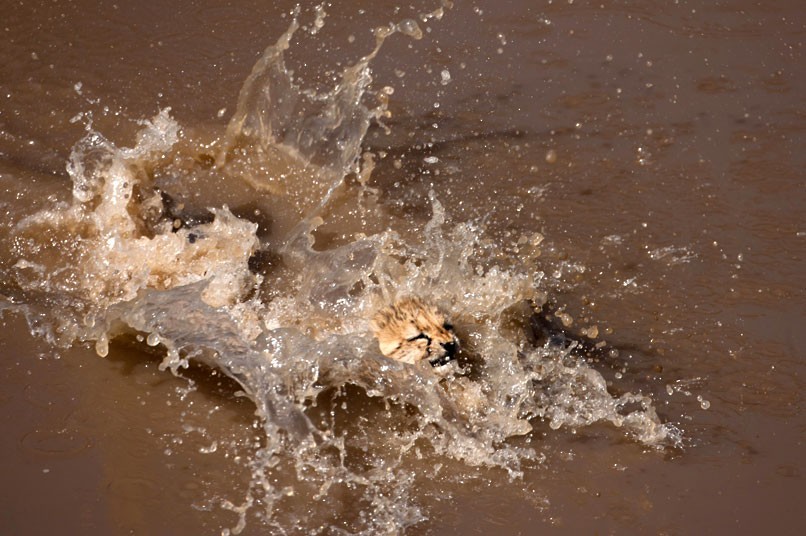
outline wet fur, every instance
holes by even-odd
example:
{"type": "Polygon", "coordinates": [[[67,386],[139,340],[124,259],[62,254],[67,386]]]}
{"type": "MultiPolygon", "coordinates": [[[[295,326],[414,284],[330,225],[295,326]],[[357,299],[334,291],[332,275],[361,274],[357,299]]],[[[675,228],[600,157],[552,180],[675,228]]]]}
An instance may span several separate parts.
{"type": "Polygon", "coordinates": [[[409,364],[416,364],[426,359],[436,370],[445,367],[453,360],[458,347],[458,341],[452,327],[446,320],[445,316],[434,306],[414,297],[407,297],[397,301],[393,304],[378,311],[371,322],[372,329],[378,341],[381,352],[387,357],[409,364]]]}

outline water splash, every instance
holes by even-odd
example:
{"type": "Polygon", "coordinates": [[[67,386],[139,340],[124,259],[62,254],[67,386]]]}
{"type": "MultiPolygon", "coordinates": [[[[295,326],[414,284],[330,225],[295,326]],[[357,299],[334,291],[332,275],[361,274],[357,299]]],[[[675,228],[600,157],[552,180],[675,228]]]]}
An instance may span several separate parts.
{"type": "MultiPolygon", "coordinates": [[[[124,333],[141,333],[148,345],[164,348],[162,366],[177,373],[195,360],[222,371],[238,382],[254,403],[263,428],[263,444],[249,463],[253,477],[241,503],[221,502],[239,517],[231,533],[243,531],[247,513],[259,507],[266,525],[289,532],[339,524],[345,532],[364,534],[391,533],[425,520],[428,514],[416,491],[426,478],[422,465],[452,463],[468,471],[486,467],[516,478],[544,457],[538,449],[513,442],[544,420],[554,429],[610,422],[646,445],[657,446],[676,441],[676,430],[661,423],[649,398],[638,394],[610,395],[602,375],[560,348],[531,346],[525,336],[505,327],[513,315],[524,314],[545,302],[544,275],[534,262],[538,249],[501,264],[496,245],[485,239],[481,224],[449,222],[437,195],[430,193],[432,215],[419,242],[405,241],[393,230],[352,239],[337,247],[315,250],[313,232],[323,219],[318,215],[346,174],[357,170],[362,140],[371,122],[384,114],[385,104],[370,108],[362,100],[371,84],[370,63],[391,33],[419,36],[417,24],[409,20],[376,31],[376,48],[346,71],[333,91],[320,95],[298,89],[282,59],[298,26],[296,16],[285,34],[265,51],[245,83],[213,166],[199,164],[167,109],[142,125],[134,147],[119,148],[93,129],[74,147],[67,170],[73,182],[73,202],[58,204],[17,224],[14,251],[18,259],[8,275],[13,282],[14,307],[27,315],[32,331],[61,346],[88,340],[105,356],[111,340],[124,333]],[[459,370],[443,379],[426,367],[409,366],[382,357],[368,329],[368,320],[381,305],[410,293],[428,299],[448,312],[464,345],[459,370]],[[212,206],[203,218],[170,208],[186,200],[167,199],[159,184],[168,175],[190,184],[202,177],[218,179],[220,189],[235,188],[241,171],[260,167],[278,188],[265,196],[269,211],[280,212],[287,205],[296,222],[258,237],[258,224],[222,205],[212,206]],[[280,259],[264,268],[256,260],[268,252],[280,259]]],[[[197,156],[209,148],[191,147],[197,156]]]]}
{"type": "MultiPolygon", "coordinates": [[[[290,26],[277,42],[267,47],[247,78],[239,94],[236,110],[228,125],[224,143],[217,157],[218,165],[223,166],[237,153],[236,148],[246,146],[251,157],[258,150],[266,160],[291,159],[294,166],[311,171],[307,180],[298,184],[285,180],[284,193],[300,208],[301,218],[313,218],[330,200],[333,193],[347,174],[358,173],[363,140],[371,124],[387,115],[386,91],[377,93],[374,105],[365,103],[372,79],[371,63],[391,34],[400,33],[419,40],[423,35],[416,21],[408,19],[375,29],[375,46],[371,52],[343,71],[339,81],[332,90],[322,93],[299,87],[285,63],[285,54],[295,33],[299,28],[297,7],[290,26]]],[[[325,23],[321,6],[317,10],[317,29],[325,23]]]]}

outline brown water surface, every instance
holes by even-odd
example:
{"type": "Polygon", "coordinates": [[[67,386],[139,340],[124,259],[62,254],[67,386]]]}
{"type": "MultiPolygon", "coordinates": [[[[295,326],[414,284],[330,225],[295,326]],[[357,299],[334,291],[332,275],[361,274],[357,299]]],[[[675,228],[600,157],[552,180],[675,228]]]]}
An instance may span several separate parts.
{"type": "MultiPolygon", "coordinates": [[[[513,236],[536,231],[545,235],[542,262],[552,303],[575,318],[574,329],[594,326],[618,353],[595,365],[617,391],[638,390],[652,396],[663,420],[683,429],[684,447],[662,451],[644,448],[607,425],[555,430],[539,423],[526,440],[547,457],[526,467],[523,479],[512,481],[492,468],[472,475],[448,462],[426,491],[428,519],[405,530],[411,534],[601,534],[800,533],[804,528],[806,320],[806,73],[803,68],[806,14],[797,1],[662,2],[481,1],[458,4],[416,41],[395,35],[374,63],[375,86],[392,85],[390,133],[374,128],[365,148],[387,152],[370,177],[390,220],[363,223],[369,232],[394,227],[413,234],[430,216],[429,190],[434,190],[453,222],[483,218],[504,259],[513,236]]],[[[0,337],[0,475],[0,532],[7,534],[217,534],[234,524],[235,515],[213,504],[220,499],[242,501],[249,470],[229,458],[248,455],[259,441],[249,400],[235,396],[238,387],[206,371],[190,373],[200,387],[187,393],[187,382],[157,369],[157,358],[122,342],[103,360],[88,345],[59,350],[30,335],[23,318],[6,312],[0,337]]],[[[0,55],[0,207],[8,224],[1,227],[0,275],[17,260],[4,253],[13,238],[12,223],[71,193],[65,166],[74,143],[84,135],[84,121],[72,119],[91,110],[94,128],[119,143],[130,143],[140,121],[168,105],[183,128],[204,132],[222,128],[234,109],[239,89],[260,52],[288,27],[293,2],[112,2],[84,0],[70,3],[16,3],[4,7],[0,55]]],[[[291,48],[290,61],[309,83],[330,84],[328,72],[368,52],[373,27],[422,11],[385,2],[333,2],[320,36],[291,48]]],[[[349,230],[352,198],[336,198],[319,236],[335,242],[349,230]]],[[[244,534],[280,533],[252,512],[244,534]]],[[[354,516],[347,501],[336,518],[354,516]]]]}

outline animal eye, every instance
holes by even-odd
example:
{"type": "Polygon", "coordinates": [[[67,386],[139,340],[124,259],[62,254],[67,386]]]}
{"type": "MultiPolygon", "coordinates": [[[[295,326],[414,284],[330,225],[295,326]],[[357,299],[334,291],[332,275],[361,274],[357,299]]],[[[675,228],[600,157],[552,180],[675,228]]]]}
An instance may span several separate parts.
{"type": "Polygon", "coordinates": [[[420,339],[425,339],[429,341],[429,344],[431,339],[425,334],[421,332],[417,335],[413,337],[408,338],[407,341],[411,342],[420,339]]]}
{"type": "Polygon", "coordinates": [[[453,331],[454,327],[452,324],[446,322],[446,323],[443,324],[443,328],[448,331],[453,331]]]}

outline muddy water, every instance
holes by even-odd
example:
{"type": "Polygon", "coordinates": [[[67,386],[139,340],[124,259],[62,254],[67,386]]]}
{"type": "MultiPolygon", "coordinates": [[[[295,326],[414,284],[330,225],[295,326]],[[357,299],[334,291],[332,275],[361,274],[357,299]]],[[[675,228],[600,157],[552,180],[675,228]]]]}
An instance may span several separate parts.
{"type": "MultiPolygon", "coordinates": [[[[226,377],[227,362],[172,373],[159,368],[165,351],[125,333],[99,358],[93,337],[64,349],[32,334],[24,314],[41,335],[58,322],[48,311],[73,312],[69,284],[53,287],[19,277],[18,262],[61,251],[83,262],[77,238],[58,226],[40,235],[18,226],[22,219],[71,201],[73,185],[65,169],[76,144],[90,129],[118,147],[134,147],[142,123],[166,108],[193,148],[179,150],[178,165],[149,161],[162,188],[194,208],[229,206],[238,218],[255,222],[261,244],[280,243],[311,200],[274,204],[259,198],[285,195],[271,184],[258,193],[231,178],[241,170],[260,178],[249,162],[227,161],[221,182],[187,167],[182,155],[205,161],[223,137],[244,82],[261,53],[290,27],[293,4],[191,2],[139,6],[86,1],[64,6],[15,5],[4,10],[0,110],[0,175],[3,221],[0,292],[7,308],[2,318],[2,533],[217,533],[238,528],[238,508],[245,512],[243,534],[354,532],[428,534],[490,533],[596,533],[801,532],[806,421],[803,415],[806,261],[803,38],[803,10],[786,2],[673,3],[489,2],[457,5],[440,20],[421,21],[422,40],[392,35],[372,63],[374,91],[390,85],[388,129],[372,126],[362,146],[377,156],[365,189],[352,175],[330,197],[314,234],[318,251],[329,251],[393,229],[420,263],[394,281],[400,286],[432,296],[456,316],[459,334],[474,359],[503,366],[508,343],[535,357],[521,288],[506,281],[537,273],[532,298],[568,315],[570,337],[595,330],[608,347],[572,370],[600,373],[614,398],[630,392],[647,396],[667,429],[682,431],[682,441],[643,441],[606,418],[587,424],[559,416],[559,391],[546,393],[524,436],[504,413],[469,419],[479,436],[425,431],[450,424],[425,418],[434,400],[401,370],[389,374],[408,388],[368,396],[368,379],[346,365],[347,381],[323,381],[315,405],[305,398],[307,416],[318,428],[318,451],[290,441],[284,446],[308,464],[300,470],[276,452],[265,420],[253,415],[260,401],[240,394],[263,383],[226,377]],[[453,241],[471,253],[483,275],[425,284],[432,258],[419,248],[434,227],[435,199],[445,213],[439,250],[449,259],[453,241]],[[506,439],[472,443],[476,451],[518,462],[474,462],[449,451],[462,441],[500,432],[506,439]],[[395,437],[418,431],[409,447],[385,439],[387,429],[395,437]],[[496,294],[516,312],[492,313],[496,294]],[[474,226],[463,234],[450,234],[466,221],[474,226]]],[[[401,7],[382,1],[367,7],[348,2],[327,7],[322,30],[315,31],[313,7],[304,8],[286,60],[300,82],[320,92],[332,87],[340,73],[374,48],[373,28],[434,10],[435,4],[401,7]]],[[[357,350],[323,338],[288,338],[298,358],[343,352],[370,360],[371,343],[350,326],[371,299],[362,294],[342,310],[343,319],[318,322],[335,336],[354,333],[357,350]]],[[[297,287],[272,249],[259,269],[267,282],[260,297],[270,304],[286,299],[278,280],[297,287]]],[[[485,387],[512,388],[490,365],[474,381],[485,387]]],[[[131,317],[149,304],[139,303],[124,311],[131,317]]],[[[577,411],[588,399],[579,395],[570,402],[577,411]]],[[[218,324],[196,330],[218,335],[218,324]]]]}

